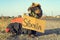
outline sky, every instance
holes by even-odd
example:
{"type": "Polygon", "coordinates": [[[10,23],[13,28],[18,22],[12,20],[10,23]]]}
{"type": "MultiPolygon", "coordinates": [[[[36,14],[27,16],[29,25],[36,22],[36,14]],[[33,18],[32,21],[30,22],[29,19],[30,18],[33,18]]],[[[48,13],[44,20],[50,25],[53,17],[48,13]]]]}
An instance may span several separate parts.
{"type": "Polygon", "coordinates": [[[52,16],[60,15],[60,0],[0,0],[0,16],[14,16],[23,15],[24,13],[28,13],[27,9],[30,7],[33,2],[38,3],[40,4],[43,12],[43,15],[52,16]]]}

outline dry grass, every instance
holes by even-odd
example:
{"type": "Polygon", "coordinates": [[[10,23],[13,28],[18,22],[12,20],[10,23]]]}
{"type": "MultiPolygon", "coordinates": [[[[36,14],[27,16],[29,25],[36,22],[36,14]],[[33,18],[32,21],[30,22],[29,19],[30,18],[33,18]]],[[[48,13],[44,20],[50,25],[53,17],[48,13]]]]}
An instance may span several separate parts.
{"type": "MultiPolygon", "coordinates": [[[[44,34],[44,35],[33,38],[32,37],[28,37],[28,35],[21,35],[13,37],[8,37],[11,35],[8,33],[1,33],[0,31],[0,40],[7,40],[7,38],[11,40],[60,40],[60,32],[59,34],[55,34],[57,33],[57,29],[59,33],[60,31],[59,32],[58,27],[60,30],[60,21],[56,20],[47,20],[46,25],[46,26],[45,30],[49,30],[46,32],[48,34],[44,34]],[[48,32],[50,31],[51,33],[48,32]],[[51,32],[51,31],[52,31],[53,32],[51,32]],[[55,32],[54,33],[54,31],[55,31],[55,32]]],[[[9,24],[11,19],[6,20],[8,19],[2,20],[0,18],[0,29],[1,31],[5,29],[8,24],[9,24]]]]}
{"type": "Polygon", "coordinates": [[[0,19],[0,29],[1,31],[5,30],[5,29],[10,22],[11,19],[2,19],[4,20],[0,19]]]}

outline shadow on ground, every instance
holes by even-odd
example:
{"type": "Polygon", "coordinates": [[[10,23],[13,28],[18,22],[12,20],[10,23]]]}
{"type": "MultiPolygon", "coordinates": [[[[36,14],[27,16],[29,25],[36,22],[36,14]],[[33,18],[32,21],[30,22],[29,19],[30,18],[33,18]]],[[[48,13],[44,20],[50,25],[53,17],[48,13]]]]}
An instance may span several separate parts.
{"type": "Polygon", "coordinates": [[[45,30],[45,33],[41,33],[37,32],[36,34],[40,36],[43,35],[55,34],[59,35],[60,33],[60,28],[55,28],[57,29],[53,29],[45,30]]]}

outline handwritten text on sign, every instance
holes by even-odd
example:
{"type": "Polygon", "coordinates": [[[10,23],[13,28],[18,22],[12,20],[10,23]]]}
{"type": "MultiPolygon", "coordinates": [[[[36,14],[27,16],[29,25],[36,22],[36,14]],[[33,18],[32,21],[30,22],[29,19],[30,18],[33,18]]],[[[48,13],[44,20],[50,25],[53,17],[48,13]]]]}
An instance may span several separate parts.
{"type": "Polygon", "coordinates": [[[44,33],[45,24],[45,20],[42,20],[31,17],[24,15],[23,17],[24,19],[23,24],[23,28],[24,28],[28,29],[33,30],[44,33]]]}

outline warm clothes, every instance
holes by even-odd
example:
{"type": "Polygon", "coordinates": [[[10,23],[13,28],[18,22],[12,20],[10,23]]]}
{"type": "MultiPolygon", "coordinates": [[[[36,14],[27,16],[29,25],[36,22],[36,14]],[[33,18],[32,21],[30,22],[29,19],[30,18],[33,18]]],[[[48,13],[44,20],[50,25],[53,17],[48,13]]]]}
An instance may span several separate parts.
{"type": "Polygon", "coordinates": [[[21,16],[21,18],[19,17],[17,18],[12,19],[10,24],[8,26],[5,31],[8,32],[17,33],[15,34],[21,33],[21,31],[23,19],[21,16]]]}
{"type": "Polygon", "coordinates": [[[21,33],[22,24],[20,23],[18,23],[14,22],[16,23],[10,23],[7,28],[11,29],[10,30],[9,32],[19,34],[21,33]]]}
{"type": "Polygon", "coordinates": [[[11,23],[16,23],[14,22],[21,23],[22,25],[23,20],[22,16],[21,18],[17,17],[19,18],[15,18],[11,20],[11,23]]]}

